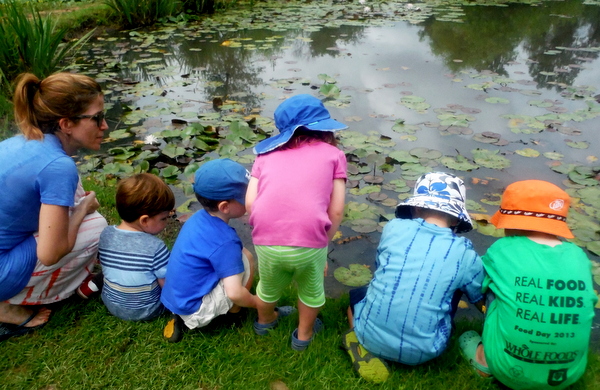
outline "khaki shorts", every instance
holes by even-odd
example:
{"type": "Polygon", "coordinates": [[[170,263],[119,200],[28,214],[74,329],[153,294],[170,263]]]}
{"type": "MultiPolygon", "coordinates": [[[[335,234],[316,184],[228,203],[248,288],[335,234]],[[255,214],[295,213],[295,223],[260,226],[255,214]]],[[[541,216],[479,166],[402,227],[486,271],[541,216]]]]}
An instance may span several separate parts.
{"type": "MultiPolygon", "coordinates": [[[[202,300],[202,303],[198,311],[189,315],[180,315],[188,329],[193,329],[203,327],[207,325],[215,318],[220,315],[226,314],[234,304],[228,297],[226,294],[222,278],[212,291],[204,296],[202,300]]],[[[246,255],[242,252],[242,258],[244,266],[244,271],[242,275],[242,285],[246,285],[250,276],[250,264],[246,255]]]]}

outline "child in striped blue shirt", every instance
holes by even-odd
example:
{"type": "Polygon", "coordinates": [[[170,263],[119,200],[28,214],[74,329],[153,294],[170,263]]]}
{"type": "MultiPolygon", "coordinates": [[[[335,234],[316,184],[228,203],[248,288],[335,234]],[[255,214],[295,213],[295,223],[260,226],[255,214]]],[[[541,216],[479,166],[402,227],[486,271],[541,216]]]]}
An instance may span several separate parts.
{"type": "Polygon", "coordinates": [[[150,320],[162,314],[164,309],[160,299],[170,253],[163,241],[155,236],[165,228],[175,203],[174,195],[170,188],[159,178],[153,174],[141,173],[120,181],[117,188],[116,205],[121,220],[120,224],[107,227],[100,236],[99,255],[105,282],[102,289],[102,299],[110,313],[124,320],[135,321],[150,320]]]}

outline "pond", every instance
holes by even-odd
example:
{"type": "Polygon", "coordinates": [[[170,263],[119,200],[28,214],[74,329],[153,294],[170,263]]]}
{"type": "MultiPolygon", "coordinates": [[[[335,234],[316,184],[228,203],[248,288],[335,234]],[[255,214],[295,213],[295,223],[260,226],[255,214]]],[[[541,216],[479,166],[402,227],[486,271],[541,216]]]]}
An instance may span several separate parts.
{"type": "MultiPolygon", "coordinates": [[[[208,158],[229,157],[251,168],[253,144],[276,132],[272,118],[274,109],[288,96],[305,92],[323,99],[333,117],[349,125],[350,129],[340,132],[340,146],[350,159],[346,217],[339,236],[331,246],[327,294],[334,298],[350,288],[333,277],[336,269],[354,264],[372,268],[382,227],[393,214],[395,205],[411,193],[414,180],[423,172],[441,170],[461,175],[468,187],[469,210],[477,221],[475,230],[467,234],[480,254],[502,233],[486,222],[497,209],[502,190],[514,180],[543,179],[567,189],[575,203],[569,219],[578,245],[585,249],[593,261],[596,284],[600,281],[600,165],[598,161],[600,100],[600,4],[597,0],[535,1],[518,4],[494,1],[405,3],[396,1],[362,1],[259,3],[198,21],[175,19],[154,29],[129,31],[99,37],[88,45],[71,69],[96,77],[105,87],[110,129],[102,155],[82,156],[80,171],[120,176],[152,169],[176,188],[181,219],[199,207],[194,203],[190,181],[199,163],[208,158]]],[[[247,218],[233,223],[246,244],[251,245],[247,218]]]]}

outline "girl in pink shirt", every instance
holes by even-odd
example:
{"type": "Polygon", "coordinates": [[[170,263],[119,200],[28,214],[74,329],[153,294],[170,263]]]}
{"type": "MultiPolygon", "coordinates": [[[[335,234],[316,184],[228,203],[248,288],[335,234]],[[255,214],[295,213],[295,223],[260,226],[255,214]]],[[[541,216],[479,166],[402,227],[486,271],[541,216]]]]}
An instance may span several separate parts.
{"type": "Polygon", "coordinates": [[[329,113],[320,100],[310,95],[292,96],[282,103],[274,113],[276,126],[281,133],[259,143],[254,150],[258,156],[253,167],[246,197],[246,205],[253,228],[252,236],[258,258],[260,280],[256,289],[259,300],[257,304],[258,318],[254,325],[255,332],[262,336],[277,325],[278,317],[289,314],[277,311],[276,304],[282,294],[292,281],[296,281],[298,288],[299,326],[292,334],[292,348],[303,351],[310,343],[314,334],[322,328],[322,321],[316,317],[325,301],[323,282],[326,266],[328,243],[336,232],[343,216],[347,162],[344,153],[336,147],[335,131],[347,128],[347,126],[330,118],[329,113]]]}

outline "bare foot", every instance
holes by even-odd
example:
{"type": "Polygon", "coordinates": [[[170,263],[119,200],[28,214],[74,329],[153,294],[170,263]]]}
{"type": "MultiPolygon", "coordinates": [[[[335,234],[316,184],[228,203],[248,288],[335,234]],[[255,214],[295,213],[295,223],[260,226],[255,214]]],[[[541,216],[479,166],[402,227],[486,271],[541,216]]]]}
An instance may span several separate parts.
{"type": "MultiPolygon", "coordinates": [[[[19,325],[26,321],[33,313],[33,310],[20,305],[13,305],[6,302],[0,302],[0,322],[17,325],[19,325]]],[[[45,308],[41,308],[38,312],[24,327],[32,327],[44,324],[48,321],[52,310],[45,308]]]]}
{"type": "MultiPolygon", "coordinates": [[[[483,366],[488,367],[484,352],[483,344],[479,344],[479,345],[476,352],[476,356],[475,360],[480,364],[483,366]]],[[[482,377],[489,377],[492,375],[483,372],[479,370],[477,370],[478,374],[482,377]]]]}
{"type": "Polygon", "coordinates": [[[51,310],[50,310],[46,308],[41,308],[33,319],[23,326],[26,327],[33,327],[44,324],[44,323],[48,322],[49,318],[51,314],[51,310]]]}

